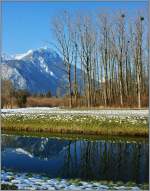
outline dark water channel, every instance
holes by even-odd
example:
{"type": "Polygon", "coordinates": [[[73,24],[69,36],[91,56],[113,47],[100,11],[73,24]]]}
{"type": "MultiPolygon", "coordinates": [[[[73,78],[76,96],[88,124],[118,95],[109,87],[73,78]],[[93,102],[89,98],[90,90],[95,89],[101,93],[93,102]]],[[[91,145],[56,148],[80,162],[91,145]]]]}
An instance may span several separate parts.
{"type": "Polygon", "coordinates": [[[30,137],[11,135],[2,134],[2,169],[15,171],[15,172],[42,173],[52,178],[60,177],[63,178],[79,178],[85,180],[101,180],[124,181],[122,182],[133,181],[139,183],[148,182],[149,157],[148,150],[148,141],[133,142],[123,141],[122,142],[116,141],[116,142],[103,139],[91,141],[82,139],[80,140],[59,139],[52,137],[48,138],[30,137]]]}

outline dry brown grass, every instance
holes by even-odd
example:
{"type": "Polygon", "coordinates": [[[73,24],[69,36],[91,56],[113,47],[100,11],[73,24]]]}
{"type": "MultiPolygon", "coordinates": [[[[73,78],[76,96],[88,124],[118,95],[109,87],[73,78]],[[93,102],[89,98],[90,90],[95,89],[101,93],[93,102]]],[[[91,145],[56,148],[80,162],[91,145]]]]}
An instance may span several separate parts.
{"type": "MultiPolygon", "coordinates": [[[[54,97],[49,98],[45,97],[28,97],[27,100],[26,107],[64,107],[68,108],[69,106],[69,98],[67,97],[58,98],[54,97]]],[[[124,106],[122,107],[120,107],[119,101],[119,97],[117,100],[117,97],[115,103],[111,103],[106,107],[99,99],[99,103],[96,104],[90,107],[90,109],[106,109],[117,108],[115,109],[122,108],[137,108],[137,101],[136,97],[131,96],[131,97],[126,98],[126,100],[124,100],[124,106]]],[[[78,97],[77,105],[75,104],[75,100],[73,97],[73,108],[87,109],[86,101],[85,97],[80,97],[79,99],[78,97]]],[[[11,104],[4,105],[4,108],[18,108],[15,97],[14,99],[13,97],[11,104]]],[[[141,98],[142,104],[142,108],[147,108],[149,99],[147,96],[142,96],[142,100],[141,98]]]]}
{"type": "Polygon", "coordinates": [[[52,97],[52,98],[36,97],[28,97],[26,106],[29,107],[53,107],[62,106],[66,106],[68,105],[68,101],[63,99],[64,98],[58,98],[52,97]]]}
{"type": "MultiPolygon", "coordinates": [[[[29,107],[62,107],[69,107],[69,98],[65,97],[66,98],[59,98],[53,97],[49,98],[43,97],[28,97],[26,106],[29,107]]],[[[135,98],[133,102],[133,97],[129,97],[126,101],[125,99],[124,106],[122,108],[138,108],[137,107],[136,99],[135,98]]],[[[115,108],[121,108],[118,102],[117,103],[111,104],[106,107],[101,103],[100,103],[96,105],[91,107],[91,109],[98,108],[104,109],[115,108]]],[[[75,101],[73,98],[73,107],[79,108],[83,108],[83,109],[87,108],[86,103],[86,102],[85,98],[81,97],[78,101],[77,106],[75,105],[75,101]]],[[[148,98],[146,97],[142,97],[142,108],[144,108],[148,107],[148,98]]]]}

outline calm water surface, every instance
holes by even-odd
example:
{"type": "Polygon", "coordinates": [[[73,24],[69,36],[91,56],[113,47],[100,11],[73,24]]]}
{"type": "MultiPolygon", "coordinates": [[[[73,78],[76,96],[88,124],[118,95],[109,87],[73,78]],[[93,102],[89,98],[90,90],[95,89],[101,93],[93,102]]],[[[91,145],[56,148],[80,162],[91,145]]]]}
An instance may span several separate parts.
{"type": "Polygon", "coordinates": [[[149,157],[148,152],[148,141],[130,143],[126,141],[120,142],[113,142],[106,140],[97,140],[92,141],[82,140],[71,140],[52,138],[26,137],[22,136],[10,135],[2,134],[2,169],[8,170],[12,170],[16,172],[42,173],[52,178],[60,177],[63,178],[80,178],[84,180],[101,180],[124,181],[122,182],[133,181],[139,183],[148,182],[149,157]]]}

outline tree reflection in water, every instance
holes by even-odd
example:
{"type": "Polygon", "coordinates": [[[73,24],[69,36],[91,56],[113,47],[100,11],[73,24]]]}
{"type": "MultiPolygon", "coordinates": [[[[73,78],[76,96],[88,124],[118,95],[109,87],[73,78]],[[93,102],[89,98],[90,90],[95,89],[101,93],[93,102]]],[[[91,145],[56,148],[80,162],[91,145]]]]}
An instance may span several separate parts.
{"type": "Polygon", "coordinates": [[[81,140],[67,140],[52,138],[42,138],[15,136],[8,136],[2,135],[2,168],[5,167],[12,168],[17,170],[22,168],[28,171],[28,167],[31,166],[29,171],[36,172],[40,172],[44,168],[44,172],[48,175],[52,177],[73,178],[79,178],[87,180],[103,180],[122,181],[126,182],[129,181],[133,181],[139,183],[148,182],[149,157],[148,150],[148,143],[145,141],[141,142],[129,143],[127,141],[119,142],[113,142],[106,140],[97,140],[93,141],[81,140]],[[31,158],[22,154],[22,157],[16,152],[16,148],[21,148],[25,152],[33,156],[31,158]],[[18,162],[16,163],[11,160],[11,154],[14,160],[15,157],[18,162]],[[6,156],[8,151],[8,157],[6,156]],[[33,163],[35,165],[30,165],[33,163]],[[26,162],[26,166],[24,165],[26,162]]]}
{"type": "Polygon", "coordinates": [[[105,180],[122,181],[126,182],[130,180],[139,183],[146,181],[148,181],[148,144],[137,144],[121,143],[101,142],[79,141],[75,141],[68,144],[68,149],[65,150],[64,157],[64,165],[61,172],[62,176],[74,178],[90,179],[105,180]]]}

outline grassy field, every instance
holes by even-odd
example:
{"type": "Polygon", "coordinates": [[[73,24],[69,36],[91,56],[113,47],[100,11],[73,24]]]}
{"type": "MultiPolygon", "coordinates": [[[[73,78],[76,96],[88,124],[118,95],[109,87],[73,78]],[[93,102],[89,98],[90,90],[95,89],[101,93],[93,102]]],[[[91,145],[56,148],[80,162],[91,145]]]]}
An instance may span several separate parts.
{"type": "Polygon", "coordinates": [[[110,118],[93,116],[83,115],[85,116],[75,115],[61,115],[37,114],[35,115],[32,114],[28,115],[11,115],[6,117],[2,117],[1,124],[2,130],[16,131],[37,132],[45,132],[69,134],[98,135],[106,135],[129,136],[133,136],[148,137],[149,131],[148,124],[148,120],[145,118],[132,118],[128,117],[124,118],[110,118]]]}

